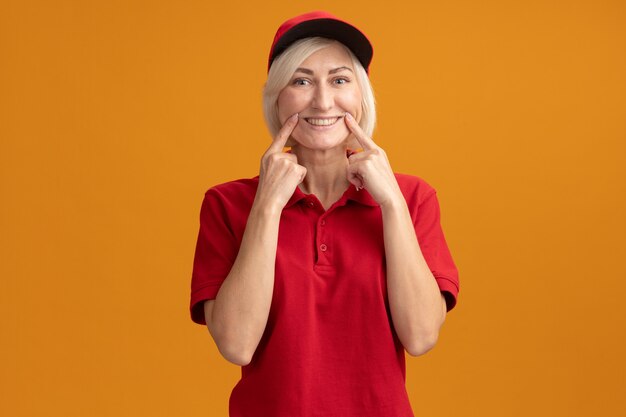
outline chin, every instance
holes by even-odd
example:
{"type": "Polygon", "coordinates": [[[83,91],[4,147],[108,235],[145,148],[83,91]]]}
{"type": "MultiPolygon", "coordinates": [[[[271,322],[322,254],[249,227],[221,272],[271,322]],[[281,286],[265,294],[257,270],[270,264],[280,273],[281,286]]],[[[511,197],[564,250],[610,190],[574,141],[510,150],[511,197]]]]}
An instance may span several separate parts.
{"type": "Polygon", "coordinates": [[[348,144],[348,139],[350,136],[350,132],[328,132],[313,134],[302,134],[302,132],[293,132],[292,137],[298,145],[311,149],[318,150],[326,150],[338,147],[346,148],[348,144]]]}
{"type": "Polygon", "coordinates": [[[304,147],[309,149],[316,150],[327,150],[332,149],[337,147],[346,148],[348,143],[347,141],[347,137],[342,138],[303,138],[301,139],[295,138],[296,145],[304,147]]]}

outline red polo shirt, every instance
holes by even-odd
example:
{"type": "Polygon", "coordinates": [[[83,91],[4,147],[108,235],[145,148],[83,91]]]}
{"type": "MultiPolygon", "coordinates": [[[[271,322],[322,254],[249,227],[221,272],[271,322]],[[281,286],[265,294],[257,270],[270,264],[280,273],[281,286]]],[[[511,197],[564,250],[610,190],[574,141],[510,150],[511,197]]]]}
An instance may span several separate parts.
{"type": "MultiPolygon", "coordinates": [[[[242,378],[233,390],[230,400],[230,417],[413,417],[405,387],[405,355],[391,322],[387,295],[382,217],[380,208],[366,190],[357,191],[352,184],[339,200],[326,211],[314,195],[305,195],[298,187],[282,212],[279,229],[274,290],[267,327],[250,364],[242,368],[242,378]]],[[[213,187],[205,195],[200,214],[200,226],[194,262],[190,308],[192,320],[204,325],[203,301],[214,298],[236,258],[258,183],[257,178],[233,181],[213,187]]],[[[440,224],[440,212],[435,190],[419,177],[395,174],[407,202],[421,250],[451,310],[455,304],[458,291],[458,273],[446,244],[440,224]]]]}

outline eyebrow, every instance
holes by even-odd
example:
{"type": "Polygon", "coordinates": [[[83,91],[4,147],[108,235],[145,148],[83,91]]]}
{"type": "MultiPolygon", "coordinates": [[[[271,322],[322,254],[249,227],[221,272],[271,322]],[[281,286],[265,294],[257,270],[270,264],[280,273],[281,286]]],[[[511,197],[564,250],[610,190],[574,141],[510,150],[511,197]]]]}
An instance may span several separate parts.
{"type": "MultiPolygon", "coordinates": [[[[348,67],[344,66],[330,70],[327,74],[334,74],[340,71],[344,70],[348,70],[352,72],[352,69],[348,67]]],[[[307,74],[312,75],[315,73],[311,70],[306,68],[298,68],[294,71],[297,72],[301,72],[307,74]]]]}

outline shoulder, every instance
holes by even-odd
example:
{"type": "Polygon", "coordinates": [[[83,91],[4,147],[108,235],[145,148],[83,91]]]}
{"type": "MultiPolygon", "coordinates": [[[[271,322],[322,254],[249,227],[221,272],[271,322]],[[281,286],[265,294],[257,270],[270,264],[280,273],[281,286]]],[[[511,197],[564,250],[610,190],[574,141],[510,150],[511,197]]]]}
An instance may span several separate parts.
{"type": "Polygon", "coordinates": [[[219,218],[242,219],[246,219],[254,201],[258,184],[258,177],[252,178],[240,179],[215,185],[209,188],[205,193],[202,206],[201,217],[209,217],[217,215],[219,218]]]}
{"type": "Polygon", "coordinates": [[[232,201],[236,202],[237,201],[241,202],[254,199],[258,185],[259,180],[258,176],[253,178],[239,179],[215,185],[209,188],[205,193],[205,197],[210,198],[216,198],[220,200],[232,201]]]}
{"type": "Polygon", "coordinates": [[[258,177],[255,178],[235,180],[213,186],[206,191],[203,200],[200,215],[201,224],[212,225],[217,228],[226,225],[230,231],[235,236],[241,236],[242,234],[253,203],[258,185],[258,177]]]}
{"type": "Polygon", "coordinates": [[[420,205],[425,200],[434,195],[435,195],[436,191],[430,184],[420,177],[412,175],[398,173],[394,173],[400,189],[408,203],[411,204],[420,205]]]}

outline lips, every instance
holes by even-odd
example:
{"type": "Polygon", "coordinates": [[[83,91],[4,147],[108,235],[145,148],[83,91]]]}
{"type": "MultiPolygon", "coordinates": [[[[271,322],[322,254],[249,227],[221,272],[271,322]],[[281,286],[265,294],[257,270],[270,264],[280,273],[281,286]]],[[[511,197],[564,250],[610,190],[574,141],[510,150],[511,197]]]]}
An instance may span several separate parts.
{"type": "Polygon", "coordinates": [[[304,120],[308,123],[315,126],[330,126],[335,124],[340,118],[341,117],[334,117],[316,118],[310,117],[308,118],[304,118],[304,120]]]}

